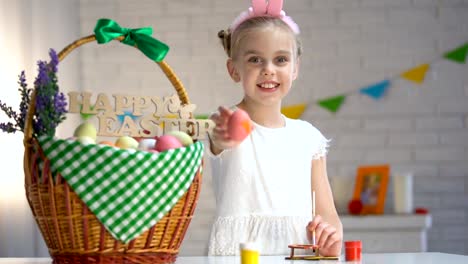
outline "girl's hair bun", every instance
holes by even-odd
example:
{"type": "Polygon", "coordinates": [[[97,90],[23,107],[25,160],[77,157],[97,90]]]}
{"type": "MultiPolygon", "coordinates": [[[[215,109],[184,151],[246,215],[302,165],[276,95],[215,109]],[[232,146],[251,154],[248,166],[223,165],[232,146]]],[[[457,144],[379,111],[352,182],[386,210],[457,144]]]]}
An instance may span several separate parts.
{"type": "Polygon", "coordinates": [[[221,45],[222,44],[225,51],[229,58],[231,54],[230,53],[230,32],[227,30],[220,30],[218,33],[218,37],[221,41],[221,45]]]}
{"type": "Polygon", "coordinates": [[[225,30],[220,30],[218,33],[218,37],[222,39],[224,38],[226,34],[225,30]]]}

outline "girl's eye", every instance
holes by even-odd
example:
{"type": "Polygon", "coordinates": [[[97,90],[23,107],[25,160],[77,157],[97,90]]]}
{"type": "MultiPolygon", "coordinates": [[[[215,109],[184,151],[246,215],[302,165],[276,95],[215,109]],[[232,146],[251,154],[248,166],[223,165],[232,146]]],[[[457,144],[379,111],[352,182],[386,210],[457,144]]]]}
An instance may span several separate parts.
{"type": "Polygon", "coordinates": [[[260,63],[261,61],[262,60],[258,57],[250,57],[248,60],[248,62],[255,63],[260,63]]]}
{"type": "Polygon", "coordinates": [[[276,59],[278,63],[285,63],[289,61],[287,57],[279,57],[276,59]]]}

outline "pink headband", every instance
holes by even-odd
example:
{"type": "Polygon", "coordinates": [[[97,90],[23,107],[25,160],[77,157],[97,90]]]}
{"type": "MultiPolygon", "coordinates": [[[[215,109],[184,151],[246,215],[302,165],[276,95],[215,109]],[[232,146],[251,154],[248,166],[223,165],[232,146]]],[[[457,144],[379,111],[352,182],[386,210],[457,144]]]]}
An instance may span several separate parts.
{"type": "Polygon", "coordinates": [[[241,23],[251,18],[255,17],[268,16],[272,17],[279,18],[289,26],[295,34],[299,34],[300,31],[298,25],[294,22],[292,18],[286,15],[286,14],[282,9],[283,4],[283,0],[268,0],[268,2],[265,0],[252,0],[252,6],[248,10],[243,12],[234,20],[229,28],[231,33],[234,32],[241,23]]]}

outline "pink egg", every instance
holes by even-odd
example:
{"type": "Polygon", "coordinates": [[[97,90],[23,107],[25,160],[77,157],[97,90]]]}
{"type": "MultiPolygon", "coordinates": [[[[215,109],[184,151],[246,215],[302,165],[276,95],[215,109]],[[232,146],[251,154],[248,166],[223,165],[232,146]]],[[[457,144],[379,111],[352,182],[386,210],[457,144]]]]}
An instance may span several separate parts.
{"type": "Polygon", "coordinates": [[[159,152],[166,151],[164,150],[179,148],[183,146],[181,142],[174,136],[168,135],[163,135],[161,136],[156,138],[155,150],[159,152]]]}
{"type": "Polygon", "coordinates": [[[231,138],[237,141],[242,141],[249,135],[252,130],[251,120],[248,114],[248,113],[241,109],[237,109],[231,116],[228,122],[228,132],[231,138]]]}

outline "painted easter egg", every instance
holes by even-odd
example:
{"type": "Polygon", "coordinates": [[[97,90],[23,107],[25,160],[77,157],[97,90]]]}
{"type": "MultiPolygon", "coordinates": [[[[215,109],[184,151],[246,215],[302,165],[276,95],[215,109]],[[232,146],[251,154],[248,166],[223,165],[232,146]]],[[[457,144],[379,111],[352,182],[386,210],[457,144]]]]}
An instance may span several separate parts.
{"type": "Polygon", "coordinates": [[[183,145],[184,146],[188,146],[192,144],[193,144],[193,140],[191,136],[186,133],[182,131],[174,130],[166,133],[166,135],[171,135],[177,138],[183,145]]]}
{"type": "Polygon", "coordinates": [[[75,129],[74,133],[74,137],[78,137],[77,138],[84,136],[92,138],[95,141],[97,137],[97,130],[93,124],[86,122],[81,124],[75,129]]]}
{"type": "Polygon", "coordinates": [[[135,149],[137,148],[139,143],[138,142],[137,140],[129,136],[120,136],[115,143],[115,146],[124,149],[135,149]]]}
{"type": "Polygon", "coordinates": [[[139,150],[147,151],[151,150],[155,148],[156,140],[152,138],[143,138],[141,139],[140,139],[138,147],[139,150]]]}
{"type": "Polygon", "coordinates": [[[252,131],[252,127],[251,120],[247,112],[241,109],[237,109],[231,116],[228,121],[228,132],[230,136],[233,140],[239,141],[243,141],[250,133],[252,131]]]}
{"type": "Polygon", "coordinates": [[[177,138],[177,137],[170,135],[163,135],[161,136],[156,138],[156,142],[155,149],[156,150],[159,152],[165,151],[166,150],[179,148],[184,146],[183,145],[177,138]]]}

